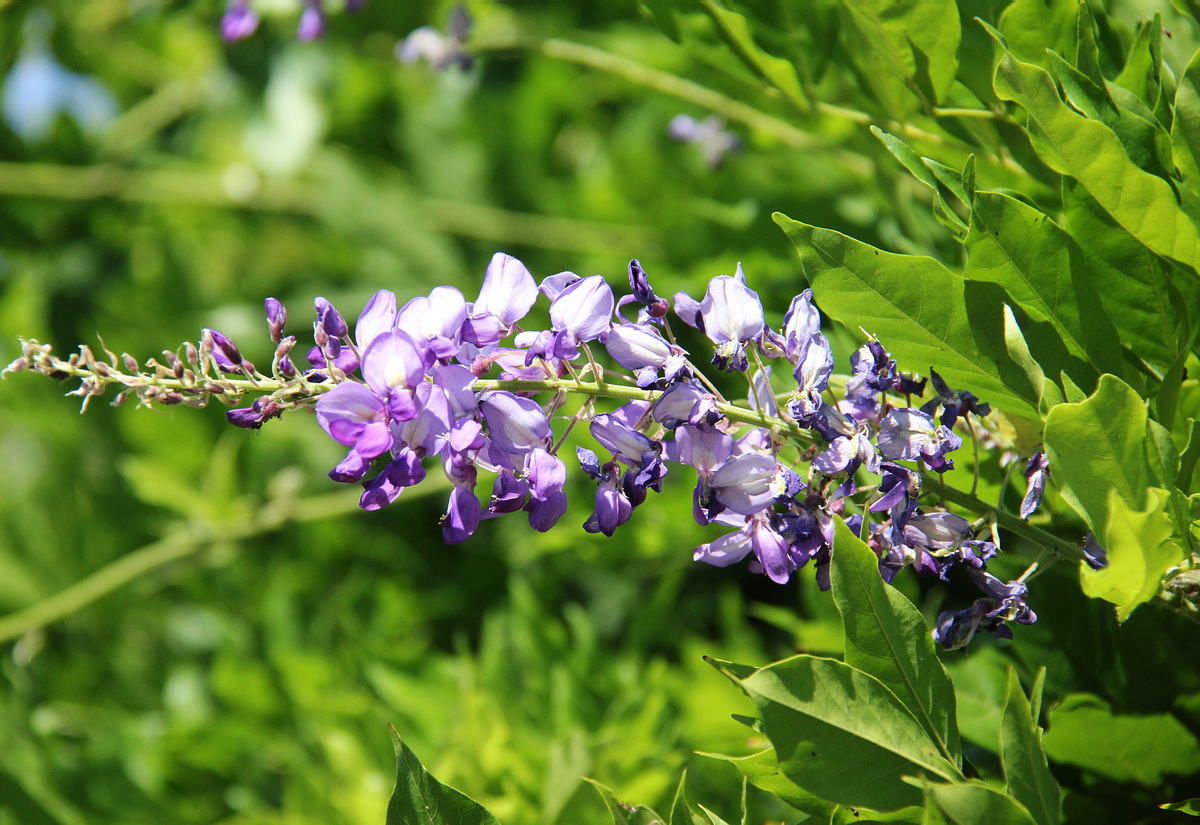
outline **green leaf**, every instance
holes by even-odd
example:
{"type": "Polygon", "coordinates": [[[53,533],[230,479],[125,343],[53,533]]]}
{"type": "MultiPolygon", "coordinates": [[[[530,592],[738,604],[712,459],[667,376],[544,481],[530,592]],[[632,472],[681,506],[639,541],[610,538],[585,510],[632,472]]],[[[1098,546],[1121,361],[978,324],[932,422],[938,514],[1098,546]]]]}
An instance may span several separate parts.
{"type": "Polygon", "coordinates": [[[993,192],[977,192],[972,210],[970,231],[966,241],[968,261],[964,274],[965,278],[998,283],[1034,320],[1048,322],[1059,335],[1071,354],[1091,366],[1093,374],[1072,373],[1076,383],[1090,389],[1099,373],[1119,371],[1122,365],[1116,330],[1106,315],[1084,264],[1082,252],[1067,233],[1040,211],[1004,194],[993,192]]]}
{"type": "Polygon", "coordinates": [[[1008,697],[1004,707],[1000,741],[1000,754],[1009,794],[1025,807],[1038,825],[1059,825],[1059,787],[1051,774],[1041,742],[1041,731],[1014,669],[1009,668],[1008,697]]]}
{"type": "Polygon", "coordinates": [[[722,36],[743,62],[762,79],[781,92],[788,101],[804,112],[808,112],[811,107],[793,63],[788,60],[768,54],[756,44],[746,17],[733,11],[728,10],[712,0],[704,0],[700,5],[714,21],[722,36]]]}
{"type": "Polygon", "coordinates": [[[1200,314],[1200,282],[1154,254],[1121,228],[1077,181],[1063,178],[1064,225],[1083,251],[1093,283],[1103,285],[1099,292],[1106,313],[1117,328],[1122,342],[1139,358],[1164,371],[1179,354],[1191,348],[1191,318],[1200,314]]]}
{"type": "Polygon", "coordinates": [[[1054,81],[1046,70],[1017,59],[1006,48],[997,67],[993,82],[998,96],[1021,105],[1028,112],[1030,121],[1040,139],[1034,144],[1040,158],[1052,168],[1079,181],[1116,221],[1150,250],[1195,269],[1200,268],[1200,233],[1180,207],[1169,184],[1161,178],[1145,173],[1134,164],[1114,132],[1103,124],[1075,112],[1060,98],[1054,81]]]}
{"type": "Polygon", "coordinates": [[[1077,3],[1073,0],[1015,0],[1001,14],[998,25],[1013,53],[1023,60],[1041,62],[1045,60],[1047,50],[1069,55],[1075,53],[1077,3]]]}
{"type": "Polygon", "coordinates": [[[851,329],[861,327],[879,336],[906,369],[918,371],[931,367],[937,370],[953,388],[967,389],[1012,415],[1038,420],[1037,394],[1003,350],[1002,316],[998,305],[984,299],[967,304],[966,281],[932,258],[887,253],[832,230],[816,228],[776,213],[773,217],[795,244],[823,312],[851,329]],[[1005,362],[1001,364],[993,354],[981,352],[980,339],[993,347],[998,345],[1005,362]]]}
{"type": "Polygon", "coordinates": [[[1189,528],[1192,523],[1185,494],[1174,485],[1179,475],[1180,459],[1178,449],[1169,431],[1155,420],[1147,421],[1147,434],[1146,443],[1147,459],[1154,485],[1167,491],[1169,495],[1168,511],[1173,523],[1174,536],[1184,544],[1189,542],[1189,528]]]}
{"type": "Polygon", "coordinates": [[[1191,493],[1191,481],[1200,457],[1200,422],[1195,419],[1188,419],[1188,439],[1184,450],[1181,455],[1179,471],[1177,475],[1175,486],[1186,495],[1191,493]]]}
{"type": "Polygon", "coordinates": [[[1097,391],[1084,402],[1058,405],[1046,417],[1044,437],[1054,477],[1064,498],[1086,521],[1098,538],[1104,534],[1107,522],[1109,490],[1136,508],[1141,508],[1150,477],[1145,451],[1147,413],[1143,401],[1127,384],[1110,374],[1101,378],[1097,391]]]}
{"type": "Polygon", "coordinates": [[[1115,79],[1115,83],[1127,89],[1139,97],[1152,110],[1158,106],[1162,89],[1162,15],[1156,12],[1152,19],[1142,21],[1138,28],[1137,36],[1131,47],[1124,66],[1119,74],[1115,79]]]}
{"type": "Polygon", "coordinates": [[[828,822],[839,806],[800,787],[780,771],[774,748],[770,748],[745,757],[734,757],[706,752],[701,755],[726,761],[734,765],[752,785],[775,796],[800,811],[816,819],[828,822]]]}
{"type": "Polygon", "coordinates": [[[610,788],[588,777],[584,777],[600,794],[613,820],[613,825],[661,825],[665,821],[651,809],[640,805],[632,805],[619,801],[615,796],[610,788]]]}
{"type": "Polygon", "coordinates": [[[742,682],[761,709],[765,732],[775,747],[782,773],[801,788],[838,804],[888,811],[920,803],[920,794],[900,778],[925,772],[948,780],[961,778],[959,770],[942,756],[918,722],[889,689],[873,677],[839,661],[799,655],[763,669],[742,682]]]}
{"type": "Polygon", "coordinates": [[[1193,217],[1200,208],[1200,49],[1192,57],[1179,80],[1175,95],[1171,133],[1174,161],[1183,179],[1181,188],[1185,194],[1185,207],[1191,202],[1193,217]]]}
{"type": "Polygon", "coordinates": [[[881,579],[876,554],[841,521],[837,519],[831,567],[832,592],[846,631],[845,663],[874,677],[887,686],[911,713],[936,745],[940,754],[958,767],[962,764],[961,746],[956,722],[954,687],[936,652],[929,628],[920,612],[905,596],[881,579]]]}
{"type": "Polygon", "coordinates": [[[1072,694],[1051,710],[1049,729],[1044,741],[1047,754],[1053,761],[1079,767],[1116,781],[1132,781],[1150,788],[1159,785],[1167,775],[1190,776],[1200,770],[1200,744],[1184,725],[1170,714],[1136,715],[1114,714],[1109,706],[1097,697],[1087,694],[1072,694]]]}
{"type": "Polygon", "coordinates": [[[397,759],[397,776],[396,785],[388,805],[386,820],[387,825],[498,825],[498,821],[484,808],[459,791],[440,783],[428,773],[413,753],[399,738],[394,728],[389,726],[397,759]]]}
{"type": "MultiPolygon", "coordinates": [[[[1064,401],[1064,393],[1051,381],[1047,381],[1041,366],[1031,353],[1020,326],[1011,307],[1005,303],[1004,308],[1004,338],[1006,350],[1009,356],[1023,371],[1038,398],[1039,409],[1045,412],[1064,401]]],[[[1066,372],[1061,372],[1062,377],[1067,381],[1066,372]]],[[[1080,399],[1086,398],[1086,394],[1080,392],[1080,399]]]]}
{"type": "Polygon", "coordinates": [[[1105,532],[1097,536],[1107,551],[1108,566],[1098,571],[1081,565],[1081,587],[1089,597],[1102,598],[1115,604],[1119,621],[1125,621],[1136,607],[1158,594],[1162,577],[1183,555],[1183,549],[1172,536],[1172,522],[1166,511],[1169,498],[1167,491],[1152,487],[1146,491],[1147,504],[1144,510],[1133,510],[1116,490],[1109,490],[1108,511],[1105,532]]]}
{"type": "Polygon", "coordinates": [[[1036,821],[1022,805],[1009,795],[976,781],[945,785],[941,784],[927,784],[928,792],[947,819],[957,825],[1036,825],[1036,821]]]}
{"type": "Polygon", "coordinates": [[[1159,806],[1161,809],[1181,812],[1193,816],[1200,816],[1200,798],[1193,798],[1174,803],[1164,803],[1159,806]]]}
{"type": "Polygon", "coordinates": [[[967,231],[967,225],[946,199],[944,191],[948,190],[964,204],[969,202],[961,177],[958,173],[928,158],[921,157],[900,139],[872,125],[871,131],[897,160],[918,180],[930,188],[934,194],[933,208],[937,219],[960,237],[967,231]]]}
{"type": "Polygon", "coordinates": [[[938,104],[949,89],[957,72],[957,50],[962,35],[956,6],[953,0],[844,0],[841,6],[848,37],[855,44],[848,54],[855,62],[861,78],[884,108],[896,118],[916,111],[922,97],[930,105],[938,104]]]}
{"type": "Polygon", "coordinates": [[[704,656],[704,661],[713,667],[740,687],[740,680],[747,678],[759,669],[753,666],[736,663],[709,656],[704,656]]]}
{"type": "Polygon", "coordinates": [[[685,790],[687,771],[682,772],[671,806],[668,825],[704,825],[703,821],[693,812],[687,799],[685,790]]]}

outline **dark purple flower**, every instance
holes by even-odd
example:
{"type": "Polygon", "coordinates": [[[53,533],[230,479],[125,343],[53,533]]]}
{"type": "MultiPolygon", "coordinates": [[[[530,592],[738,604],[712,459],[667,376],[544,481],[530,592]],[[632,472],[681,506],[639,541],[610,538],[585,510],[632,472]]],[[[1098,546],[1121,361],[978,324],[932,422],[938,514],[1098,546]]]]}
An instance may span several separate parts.
{"type": "Polygon", "coordinates": [[[465,540],[471,536],[477,528],[482,515],[482,506],[472,490],[464,486],[455,485],[451,493],[446,513],[442,520],[443,536],[446,544],[454,544],[465,540]]]}
{"type": "Polygon", "coordinates": [[[947,611],[940,614],[931,635],[935,642],[950,650],[959,649],[966,646],[980,628],[987,620],[987,614],[993,605],[990,599],[979,599],[970,608],[959,611],[947,611]]]}
{"type": "Polygon", "coordinates": [[[990,405],[982,402],[973,394],[968,391],[955,391],[950,388],[938,373],[931,368],[929,378],[936,394],[934,398],[924,404],[920,409],[931,416],[936,410],[938,406],[942,405],[941,423],[947,427],[952,428],[959,417],[972,412],[983,418],[991,413],[990,405]]]}
{"type": "Polygon", "coordinates": [[[637,323],[641,324],[650,323],[656,323],[661,324],[663,319],[669,310],[669,304],[667,300],[656,295],[649,282],[646,274],[637,260],[633,258],[628,267],[630,284],[632,295],[624,296],[618,301],[617,308],[620,315],[620,308],[630,303],[638,303],[643,307],[639,312],[637,323]]]}
{"type": "Polygon", "coordinates": [[[1028,481],[1027,491],[1020,508],[1020,517],[1025,520],[1037,509],[1043,497],[1049,472],[1049,460],[1043,451],[1036,451],[1026,466],[1025,474],[1028,481]]]}
{"type": "Polygon", "coordinates": [[[287,320],[286,310],[281,302],[271,296],[265,299],[265,309],[271,338],[274,343],[279,344],[283,338],[283,333],[287,320]]]}
{"type": "Polygon", "coordinates": [[[210,344],[210,349],[219,369],[226,373],[242,373],[247,363],[232,340],[217,330],[205,329],[201,332],[210,344]]]}
{"type": "Polygon", "coordinates": [[[265,421],[282,415],[283,409],[278,404],[266,397],[260,397],[254,401],[250,408],[231,409],[226,412],[227,421],[236,426],[251,429],[259,429],[265,421]]]}
{"type": "MultiPolygon", "coordinates": [[[[329,338],[340,339],[348,335],[348,328],[344,318],[328,300],[322,297],[317,297],[314,301],[318,316],[314,326],[314,333],[318,336],[322,333],[329,338]]],[[[322,343],[319,339],[318,346],[322,343]]]]}
{"type": "Polygon", "coordinates": [[[1086,535],[1082,552],[1085,556],[1085,560],[1091,569],[1098,570],[1105,569],[1108,565],[1106,549],[1100,545],[1093,534],[1090,532],[1086,535]]]}

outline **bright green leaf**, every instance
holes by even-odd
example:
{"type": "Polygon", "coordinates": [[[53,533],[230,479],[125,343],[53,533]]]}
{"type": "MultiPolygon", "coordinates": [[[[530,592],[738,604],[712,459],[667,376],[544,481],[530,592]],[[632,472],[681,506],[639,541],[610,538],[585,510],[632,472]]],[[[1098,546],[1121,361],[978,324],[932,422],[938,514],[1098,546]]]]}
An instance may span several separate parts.
{"type": "Polygon", "coordinates": [[[773,217],[794,242],[823,311],[852,330],[860,326],[883,340],[905,369],[919,372],[931,367],[938,371],[952,387],[967,389],[1010,414],[1037,420],[1037,395],[1021,371],[1004,353],[1001,306],[983,294],[969,303],[965,280],[932,258],[887,253],[831,230],[817,228],[776,213],[773,217]],[[998,349],[1005,362],[999,362],[994,350],[986,355],[980,348],[984,344],[998,349]]]}
{"type": "Polygon", "coordinates": [[[890,689],[920,723],[941,754],[957,766],[961,766],[961,747],[955,716],[955,689],[938,657],[925,619],[909,600],[880,577],[877,556],[841,520],[837,520],[831,571],[832,592],[846,630],[845,663],[876,678],[890,689]]]}
{"type": "Polygon", "coordinates": [[[1200,798],[1193,798],[1174,803],[1164,803],[1159,806],[1161,809],[1181,812],[1193,816],[1200,816],[1200,798]]]}
{"type": "Polygon", "coordinates": [[[484,808],[461,792],[440,783],[424,768],[410,749],[400,740],[394,728],[390,728],[397,759],[397,776],[396,785],[388,805],[386,821],[387,825],[498,825],[497,820],[484,808]]]}
{"type": "Polygon", "coordinates": [[[1098,537],[1104,534],[1108,509],[1108,491],[1112,490],[1135,508],[1141,508],[1150,478],[1145,452],[1147,414],[1143,401],[1129,386],[1114,376],[1104,375],[1094,394],[1084,402],[1058,405],[1047,414],[1044,437],[1055,480],[1063,496],[1087,522],[1098,537]]]}
{"type": "Polygon", "coordinates": [[[752,71],[779,91],[796,107],[807,112],[810,106],[795,67],[792,62],[765,52],[756,44],[746,17],[733,11],[728,10],[712,0],[705,0],[700,5],[715,22],[721,34],[733,50],[752,71]]]}
{"type": "Polygon", "coordinates": [[[1058,785],[1051,774],[1041,742],[1041,731],[1014,669],[1009,669],[1008,697],[1004,707],[1000,741],[1000,754],[1009,794],[1023,805],[1039,825],[1056,825],[1060,822],[1058,785]]]}
{"type": "MultiPolygon", "coordinates": [[[[839,806],[800,787],[783,774],[779,767],[774,749],[770,748],[745,757],[732,757],[720,754],[706,753],[702,755],[727,761],[735,766],[752,785],[775,796],[800,811],[816,819],[828,822],[839,806]]],[[[672,821],[671,825],[680,825],[672,821]]]]}
{"type": "Polygon", "coordinates": [[[651,809],[640,805],[631,805],[617,799],[610,788],[588,777],[584,777],[586,781],[593,785],[602,798],[613,820],[613,825],[661,825],[665,821],[651,809]]]}
{"type": "Polygon", "coordinates": [[[1044,740],[1046,752],[1052,760],[1085,769],[1115,781],[1131,781],[1150,787],[1160,784],[1166,775],[1191,776],[1200,770],[1200,744],[1187,728],[1170,714],[1136,715],[1114,714],[1109,706],[1096,697],[1086,694],[1073,694],[1051,710],[1049,728],[1044,740]]]}
{"type": "Polygon", "coordinates": [[[1014,54],[1026,61],[1041,62],[1046,59],[1046,51],[1051,50],[1060,54],[1075,54],[1077,0],[1014,0],[1004,11],[999,20],[999,27],[1014,54]]]}
{"type": "Polygon", "coordinates": [[[957,768],[943,757],[918,722],[889,689],[873,677],[842,662],[799,655],[761,670],[742,682],[763,713],[764,731],[774,744],[782,773],[800,787],[838,804],[888,811],[919,803],[920,794],[900,778],[925,772],[948,780],[962,777],[957,768]]]}
{"type": "Polygon", "coordinates": [[[1120,227],[1095,199],[1077,182],[1070,178],[1063,178],[1064,226],[1084,252],[1092,282],[1104,287],[1098,290],[1106,313],[1117,328],[1122,343],[1135,355],[1161,371],[1167,369],[1178,354],[1189,350],[1191,338],[1190,318],[1200,316],[1200,281],[1154,254],[1120,227]]]}
{"type": "Polygon", "coordinates": [[[848,35],[856,45],[848,54],[856,61],[860,76],[883,106],[894,116],[901,116],[915,111],[919,102],[914,89],[932,106],[940,103],[957,74],[957,51],[961,37],[959,17],[953,0],[845,0],[841,5],[848,35]]]}
{"type": "Polygon", "coordinates": [[[1105,125],[1077,113],[1060,99],[1055,83],[1047,71],[1018,59],[1006,50],[997,67],[994,83],[997,96],[1020,104],[1026,110],[1041,139],[1034,144],[1041,159],[1055,170],[1078,180],[1121,226],[1151,250],[1195,269],[1200,269],[1200,233],[1176,202],[1172,189],[1165,180],[1141,171],[1130,159],[1116,134],[1105,125]]]}
{"type": "Polygon", "coordinates": [[[1179,80],[1174,100],[1171,136],[1175,164],[1183,179],[1181,188],[1185,195],[1185,207],[1190,207],[1194,218],[1200,210],[1200,50],[1192,57],[1179,80]]]}
{"type": "Polygon", "coordinates": [[[1182,547],[1172,536],[1172,522],[1166,511],[1169,497],[1166,491],[1151,487],[1146,491],[1147,505],[1144,511],[1132,509],[1116,490],[1109,490],[1108,511],[1105,531],[1097,537],[1107,551],[1108,566],[1098,571],[1081,565],[1082,589],[1090,597],[1104,599],[1117,605],[1118,620],[1125,621],[1136,607],[1153,597],[1159,590],[1162,577],[1183,555],[1182,547]]]}
{"type": "Polygon", "coordinates": [[[959,173],[939,163],[920,156],[901,140],[875,126],[871,126],[871,131],[897,160],[918,180],[930,188],[934,195],[933,203],[935,215],[941,223],[961,237],[967,230],[966,224],[945,197],[944,190],[951,192],[964,204],[969,202],[959,173]]]}
{"type": "Polygon", "coordinates": [[[1075,383],[1091,388],[1096,374],[1121,370],[1121,360],[1116,332],[1106,315],[1084,264],[1082,252],[1068,234],[1043,213],[1009,196],[995,192],[978,192],[975,198],[967,240],[968,262],[963,277],[999,283],[1017,303],[1036,320],[1048,322],[1059,335],[1072,355],[1090,364],[1095,375],[1074,374],[1075,383]]]}
{"type": "Polygon", "coordinates": [[[958,825],[1037,825],[1036,821],[1022,805],[1011,796],[979,782],[963,782],[949,785],[935,784],[926,785],[928,792],[949,821],[958,825]]]}

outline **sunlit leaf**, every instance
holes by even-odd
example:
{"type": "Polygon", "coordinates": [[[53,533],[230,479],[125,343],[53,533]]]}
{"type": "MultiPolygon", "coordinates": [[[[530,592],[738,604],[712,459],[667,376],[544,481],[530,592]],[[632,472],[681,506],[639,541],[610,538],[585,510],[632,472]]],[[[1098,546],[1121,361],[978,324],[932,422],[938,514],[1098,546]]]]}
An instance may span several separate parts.
{"type": "Polygon", "coordinates": [[[887,686],[914,716],[944,757],[961,766],[961,748],[956,721],[954,687],[936,653],[928,625],[919,611],[906,597],[881,579],[877,555],[839,519],[836,524],[835,547],[831,564],[832,591],[846,630],[845,663],[874,677],[887,686]]]}
{"type": "Polygon", "coordinates": [[[900,777],[926,773],[949,780],[962,776],[954,765],[944,759],[918,722],[889,689],[873,677],[839,661],[806,656],[797,656],[763,669],[742,682],[763,713],[764,730],[775,747],[782,773],[797,785],[821,797],[840,804],[890,810],[920,803],[920,794],[900,777]]]}
{"type": "Polygon", "coordinates": [[[484,808],[461,792],[440,783],[423,767],[415,755],[400,739],[395,730],[391,730],[397,761],[397,773],[396,786],[388,805],[386,825],[498,825],[498,821],[484,808]]]}
{"type": "Polygon", "coordinates": [[[1107,551],[1108,566],[1100,570],[1081,567],[1081,586],[1085,593],[1094,598],[1102,598],[1117,605],[1118,620],[1125,621],[1134,609],[1154,596],[1159,590],[1161,580],[1168,570],[1183,557],[1183,550],[1178,541],[1172,538],[1172,522],[1167,512],[1168,496],[1167,491],[1151,487],[1146,490],[1146,506],[1144,510],[1135,510],[1114,490],[1109,491],[1108,511],[1105,531],[1098,537],[1107,551]]]}
{"type": "Polygon", "coordinates": [[[1136,168],[1114,132],[1103,124],[1078,114],[1062,101],[1050,73],[1039,67],[1019,60],[1006,50],[999,62],[994,79],[997,96],[1020,104],[1026,110],[1041,139],[1034,143],[1039,155],[1052,168],[1079,181],[1122,227],[1153,251],[1196,269],[1200,267],[1200,232],[1178,205],[1168,182],[1136,168]]]}
{"type": "Polygon", "coordinates": [[[1037,825],[1036,821],[1022,805],[1011,796],[979,782],[974,781],[952,784],[930,784],[926,786],[928,792],[947,819],[956,825],[979,825],[984,822],[990,825],[1037,825]]]}
{"type": "Polygon", "coordinates": [[[584,778],[593,785],[602,798],[613,820],[613,825],[664,825],[665,821],[655,812],[651,809],[640,805],[627,803],[617,799],[612,790],[606,786],[590,778],[584,778]]]}
{"type": "Polygon", "coordinates": [[[810,226],[777,213],[773,217],[795,244],[822,310],[851,329],[861,327],[880,338],[905,369],[920,372],[932,366],[954,387],[969,390],[1009,414],[1037,420],[1038,397],[1018,366],[1004,353],[1001,305],[981,293],[978,300],[968,302],[965,280],[932,258],[888,253],[834,231],[810,226]],[[981,350],[981,341],[994,349],[987,356],[981,350]],[[1005,357],[1005,364],[996,361],[995,350],[1005,357]]]}
{"type": "Polygon", "coordinates": [[[1072,694],[1051,710],[1049,728],[1043,743],[1047,753],[1053,761],[1079,767],[1116,781],[1131,781],[1150,786],[1158,785],[1166,775],[1191,776],[1200,770],[1200,744],[1180,721],[1168,713],[1143,715],[1115,714],[1108,705],[1096,697],[1085,694],[1072,694]]]}

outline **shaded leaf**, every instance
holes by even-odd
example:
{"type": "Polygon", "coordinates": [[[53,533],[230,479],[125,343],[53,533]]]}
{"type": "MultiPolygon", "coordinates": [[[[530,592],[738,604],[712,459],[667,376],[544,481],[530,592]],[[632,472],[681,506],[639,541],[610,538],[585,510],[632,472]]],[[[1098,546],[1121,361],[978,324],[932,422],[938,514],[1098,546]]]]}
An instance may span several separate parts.
{"type": "MultiPolygon", "coordinates": [[[[1002,376],[1001,366],[981,352],[966,302],[966,281],[932,258],[888,253],[831,230],[817,228],[776,213],[773,217],[794,242],[823,312],[852,329],[861,326],[881,339],[907,370],[936,369],[954,388],[967,389],[1010,414],[1037,420],[1037,396],[1031,387],[1012,383],[1016,377],[1025,378],[1015,365],[1011,365],[1011,375],[1002,376]]],[[[999,304],[990,307],[997,328],[1002,322],[999,304]]]]}
{"type": "Polygon", "coordinates": [[[617,799],[610,788],[588,777],[584,777],[597,791],[601,796],[613,820],[613,825],[662,825],[665,821],[651,809],[646,807],[622,802],[617,799]]]}
{"type": "Polygon", "coordinates": [[[1200,744],[1181,722],[1169,714],[1137,715],[1114,714],[1109,706],[1098,698],[1089,694],[1072,694],[1051,710],[1049,730],[1044,739],[1045,750],[1052,760],[1082,768],[1116,781],[1133,781],[1145,786],[1156,786],[1169,774],[1188,776],[1200,771],[1200,744]]]}
{"type": "Polygon", "coordinates": [[[1194,270],[1200,267],[1200,233],[1176,202],[1172,189],[1165,180],[1146,173],[1133,164],[1116,134],[1103,124],[1076,113],[1060,98],[1054,81],[1045,69],[1017,59],[1006,49],[997,67],[993,82],[998,97],[1018,103],[1025,109],[1041,140],[1035,142],[1035,148],[1042,160],[1057,171],[1077,179],[1122,227],[1154,252],[1187,265],[1194,270]]]}
{"type": "Polygon", "coordinates": [[[841,521],[837,520],[831,567],[832,592],[846,630],[845,663],[874,677],[887,686],[914,716],[943,756],[960,768],[962,763],[961,747],[955,716],[955,689],[937,655],[929,628],[920,612],[905,596],[882,580],[876,554],[841,521]]]}
{"type": "Polygon", "coordinates": [[[961,776],[957,768],[937,753],[937,749],[913,716],[879,680],[839,661],[799,655],[763,669],[742,682],[763,713],[764,730],[775,747],[782,773],[800,787],[838,804],[888,811],[920,803],[920,794],[900,778],[925,772],[948,780],[961,776]]]}
{"type": "Polygon", "coordinates": [[[1041,742],[1041,732],[1032,708],[1021,687],[1015,669],[1010,668],[1008,679],[1008,696],[1004,707],[1000,741],[1000,754],[1009,794],[1024,806],[1039,825],[1056,825],[1060,822],[1059,807],[1059,786],[1051,774],[1041,742]]]}
{"type": "Polygon", "coordinates": [[[386,821],[388,825],[498,825],[497,820],[484,808],[461,792],[440,783],[424,768],[414,754],[399,738],[394,728],[389,726],[397,759],[397,775],[396,786],[388,805],[386,821]]]}
{"type": "Polygon", "coordinates": [[[779,767],[774,749],[770,748],[748,756],[734,757],[711,753],[702,753],[701,755],[726,761],[734,765],[752,785],[775,796],[800,811],[812,817],[828,822],[839,806],[800,787],[783,774],[779,767]]]}
{"type": "Polygon", "coordinates": [[[960,174],[941,164],[919,155],[901,140],[875,126],[871,126],[871,131],[897,160],[918,180],[930,188],[934,194],[933,205],[935,216],[945,226],[960,236],[967,231],[967,225],[946,199],[944,192],[949,191],[965,204],[969,202],[960,174]]]}

